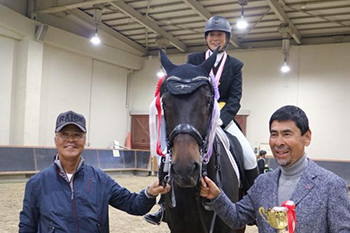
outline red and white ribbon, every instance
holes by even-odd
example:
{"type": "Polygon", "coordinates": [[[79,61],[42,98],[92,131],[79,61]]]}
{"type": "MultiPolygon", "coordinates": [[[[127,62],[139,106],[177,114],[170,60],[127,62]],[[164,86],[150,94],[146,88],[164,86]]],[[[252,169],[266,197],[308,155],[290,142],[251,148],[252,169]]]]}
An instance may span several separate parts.
{"type": "MultiPolygon", "coordinates": [[[[162,109],[160,93],[161,86],[163,81],[164,81],[165,76],[163,76],[163,77],[159,79],[156,90],[155,97],[155,105],[158,115],[158,132],[156,144],[156,153],[161,156],[165,156],[162,151],[161,148],[160,138],[161,130],[161,125],[162,109]]],[[[150,132],[151,130],[151,124],[150,126],[150,132]]],[[[153,125],[152,127],[154,127],[153,125]]],[[[151,139],[152,141],[152,138],[151,139]]],[[[151,144],[152,146],[152,143],[151,144]]]]}
{"type": "MultiPolygon", "coordinates": [[[[223,70],[225,64],[227,59],[227,55],[226,50],[223,54],[222,61],[220,65],[216,74],[215,76],[213,73],[213,69],[211,69],[210,75],[213,75],[214,76],[216,80],[218,85],[219,85],[219,83],[223,70]]],[[[206,60],[210,57],[211,53],[210,49],[209,51],[208,49],[205,54],[205,58],[206,60]]]]}
{"type": "Polygon", "coordinates": [[[288,213],[288,225],[289,233],[294,233],[294,229],[296,228],[297,224],[295,208],[295,203],[292,201],[288,200],[288,201],[283,202],[282,206],[287,208],[288,210],[287,215],[288,213]],[[293,224],[293,220],[294,222],[294,227],[293,224]]]}

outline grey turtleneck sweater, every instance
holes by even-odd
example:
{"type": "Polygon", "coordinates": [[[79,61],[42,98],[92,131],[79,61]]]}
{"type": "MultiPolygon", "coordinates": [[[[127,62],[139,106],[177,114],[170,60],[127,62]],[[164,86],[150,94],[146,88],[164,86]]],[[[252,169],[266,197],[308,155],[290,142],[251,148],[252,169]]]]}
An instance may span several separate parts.
{"type": "Polygon", "coordinates": [[[281,167],[281,174],[279,179],[278,190],[278,202],[279,206],[281,206],[283,202],[290,199],[295,188],[300,178],[308,164],[308,161],[306,157],[305,152],[304,155],[295,163],[290,166],[286,167],[281,167]]]}

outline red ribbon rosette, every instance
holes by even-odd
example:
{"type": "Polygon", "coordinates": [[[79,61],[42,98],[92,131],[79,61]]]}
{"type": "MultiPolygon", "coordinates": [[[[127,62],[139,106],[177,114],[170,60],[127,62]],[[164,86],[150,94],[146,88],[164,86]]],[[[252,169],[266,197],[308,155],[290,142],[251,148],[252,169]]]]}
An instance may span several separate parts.
{"type": "Polygon", "coordinates": [[[283,202],[282,206],[287,208],[288,210],[287,215],[288,213],[288,225],[289,233],[294,233],[294,229],[295,229],[297,224],[295,208],[295,203],[292,201],[288,200],[288,201],[283,202]],[[294,222],[294,228],[293,225],[293,220],[294,222]]]}

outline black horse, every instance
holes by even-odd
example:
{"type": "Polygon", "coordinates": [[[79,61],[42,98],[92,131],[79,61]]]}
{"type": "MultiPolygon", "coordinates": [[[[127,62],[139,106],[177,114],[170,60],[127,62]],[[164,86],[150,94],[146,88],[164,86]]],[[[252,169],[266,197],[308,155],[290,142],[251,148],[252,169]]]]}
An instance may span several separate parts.
{"type": "MultiPolygon", "coordinates": [[[[210,140],[210,133],[216,129],[215,114],[215,100],[215,89],[212,81],[209,77],[209,73],[216,59],[217,51],[208,59],[199,66],[189,64],[175,65],[169,60],[164,52],[160,51],[162,65],[168,74],[162,84],[160,92],[166,125],[166,135],[171,161],[169,179],[172,189],[165,197],[166,209],[166,221],[172,233],[193,233],[218,232],[223,233],[244,232],[244,228],[236,231],[231,229],[205,205],[207,200],[199,195],[201,182],[200,181],[204,173],[220,186],[233,202],[237,202],[241,197],[242,171],[240,181],[222,145],[216,136],[214,140],[210,140]],[[212,144],[215,150],[209,159],[212,144]]],[[[242,149],[237,139],[233,137],[234,141],[230,144],[237,157],[242,156],[242,149]]]]}

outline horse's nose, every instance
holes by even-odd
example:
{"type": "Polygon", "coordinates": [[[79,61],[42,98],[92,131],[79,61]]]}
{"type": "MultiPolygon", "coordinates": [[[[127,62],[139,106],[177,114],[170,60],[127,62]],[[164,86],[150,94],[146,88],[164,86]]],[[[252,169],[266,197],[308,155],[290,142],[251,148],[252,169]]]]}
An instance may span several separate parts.
{"type": "Polygon", "coordinates": [[[188,187],[193,187],[197,185],[197,182],[199,178],[200,171],[200,167],[199,163],[195,162],[185,164],[179,163],[173,163],[171,167],[171,175],[174,179],[174,180],[180,187],[184,187],[184,188],[188,187]]]}
{"type": "Polygon", "coordinates": [[[198,180],[200,172],[200,162],[201,162],[199,150],[198,145],[194,138],[187,134],[181,134],[175,137],[173,146],[172,151],[172,158],[171,175],[178,184],[183,187],[194,187],[198,180]]]}
{"type": "Polygon", "coordinates": [[[199,165],[197,162],[187,163],[188,164],[176,163],[176,162],[172,164],[171,169],[172,174],[183,176],[192,176],[197,173],[199,172],[199,165]]]}

